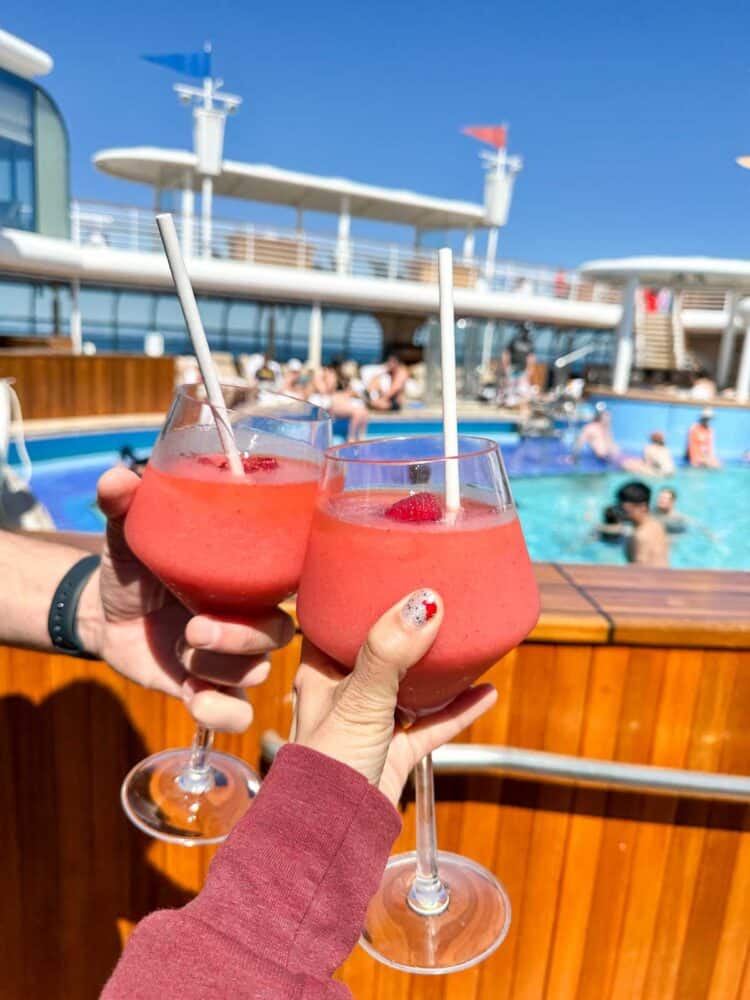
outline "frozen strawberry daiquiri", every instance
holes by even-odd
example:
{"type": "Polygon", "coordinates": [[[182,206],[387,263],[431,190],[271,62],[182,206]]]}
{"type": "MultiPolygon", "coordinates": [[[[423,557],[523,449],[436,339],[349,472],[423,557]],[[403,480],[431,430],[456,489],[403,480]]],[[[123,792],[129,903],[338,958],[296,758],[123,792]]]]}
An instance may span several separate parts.
{"type": "MultiPolygon", "coordinates": [[[[420,715],[438,711],[465,689],[494,662],[524,638],[536,622],[540,606],[537,588],[497,444],[486,439],[459,437],[459,455],[445,459],[442,436],[374,440],[328,449],[299,589],[297,609],[301,627],[310,640],[349,669],[370,627],[389,606],[413,591],[417,615],[427,620],[437,610],[430,591],[438,591],[444,602],[444,621],[433,645],[424,658],[407,672],[399,691],[399,705],[420,715]],[[445,510],[446,469],[458,472],[460,509],[445,510]]],[[[404,971],[434,974],[461,971],[484,959],[502,942],[510,925],[510,902],[495,875],[469,859],[437,850],[431,755],[419,760],[415,773],[417,851],[390,858],[379,891],[371,902],[360,943],[376,959],[404,971]]]]}
{"type": "MultiPolygon", "coordinates": [[[[537,620],[539,609],[538,591],[517,516],[510,500],[489,489],[473,489],[463,496],[459,513],[447,517],[442,494],[430,482],[417,486],[410,482],[408,467],[402,488],[323,489],[314,516],[297,605],[302,630],[315,643],[345,667],[353,667],[357,652],[373,622],[400,597],[424,586],[440,592],[445,604],[445,619],[435,644],[421,662],[410,670],[401,686],[399,701],[402,707],[424,714],[445,705],[526,636],[537,620]]],[[[431,463],[419,463],[424,471],[431,463]]]]}
{"type": "Polygon", "coordinates": [[[183,453],[148,466],[127,518],[126,535],[130,547],[152,571],[191,611],[238,617],[271,608],[297,590],[316,495],[319,465],[309,459],[258,454],[243,457],[244,475],[233,475],[223,455],[183,453]]]}
{"type": "MultiPolygon", "coordinates": [[[[297,589],[314,507],[323,452],[330,442],[329,414],[305,402],[251,386],[221,385],[227,409],[216,411],[208,404],[202,385],[179,387],[124,524],[127,541],[134,553],[189,610],[242,621],[260,617],[297,589]],[[241,459],[242,470],[229,468],[216,422],[229,429],[241,459]]],[[[123,784],[120,800],[134,825],[160,839],[185,844],[221,842],[250,804],[260,785],[259,777],[243,760],[211,749],[213,733],[199,725],[191,747],[155,753],[133,768],[123,784]]]]}

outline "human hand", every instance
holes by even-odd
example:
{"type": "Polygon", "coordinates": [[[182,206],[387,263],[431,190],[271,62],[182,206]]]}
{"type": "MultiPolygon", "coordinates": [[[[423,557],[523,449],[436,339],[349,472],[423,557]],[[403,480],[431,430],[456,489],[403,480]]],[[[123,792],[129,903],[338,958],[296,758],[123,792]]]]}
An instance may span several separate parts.
{"type": "Polygon", "coordinates": [[[107,518],[106,538],[100,568],[85,587],[79,606],[77,628],[87,649],[108,662],[115,670],[139,684],[183,699],[195,720],[204,726],[232,732],[242,732],[252,723],[252,711],[243,688],[259,685],[267,678],[270,668],[267,653],[288,643],[294,635],[294,625],[290,617],[279,610],[252,622],[227,621],[207,615],[193,616],[136,557],[126,543],[123,522],[141,481],[136,475],[121,467],[105,472],[98,484],[98,504],[107,518]]]}
{"type": "Polygon", "coordinates": [[[410,771],[421,758],[456,735],[492,707],[497,697],[497,691],[487,683],[467,689],[443,709],[419,720],[406,729],[395,720],[399,684],[408,670],[426,654],[436,637],[443,619],[442,599],[430,590],[415,591],[386,612],[372,628],[358,656],[353,672],[344,676],[334,663],[308,641],[303,644],[301,663],[294,682],[296,700],[293,741],[340,761],[362,774],[396,806],[410,771]]]}

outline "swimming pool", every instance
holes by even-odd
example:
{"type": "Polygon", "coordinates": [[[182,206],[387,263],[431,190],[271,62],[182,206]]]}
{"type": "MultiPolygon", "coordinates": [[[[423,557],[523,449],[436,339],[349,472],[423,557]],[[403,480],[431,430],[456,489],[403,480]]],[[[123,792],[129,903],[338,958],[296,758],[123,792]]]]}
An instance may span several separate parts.
{"type": "MultiPolygon", "coordinates": [[[[597,541],[593,530],[603,508],[611,503],[616,489],[633,476],[619,471],[602,471],[592,461],[583,459],[578,465],[571,465],[566,444],[556,440],[519,440],[511,424],[497,421],[461,421],[461,432],[491,437],[501,444],[531,556],[538,560],[611,564],[625,562],[621,547],[597,541]]],[[[671,537],[670,565],[680,568],[750,569],[750,465],[731,465],[717,473],[680,467],[674,476],[651,483],[655,490],[663,485],[673,486],[678,492],[678,509],[695,520],[688,532],[671,537]]],[[[35,439],[28,443],[34,467],[32,488],[51,513],[59,530],[100,531],[104,522],[94,503],[95,487],[99,475],[117,461],[120,448],[127,444],[136,450],[147,451],[155,441],[157,430],[140,429],[35,439]]],[[[438,433],[440,424],[416,420],[395,422],[373,421],[369,435],[438,433]]]]}

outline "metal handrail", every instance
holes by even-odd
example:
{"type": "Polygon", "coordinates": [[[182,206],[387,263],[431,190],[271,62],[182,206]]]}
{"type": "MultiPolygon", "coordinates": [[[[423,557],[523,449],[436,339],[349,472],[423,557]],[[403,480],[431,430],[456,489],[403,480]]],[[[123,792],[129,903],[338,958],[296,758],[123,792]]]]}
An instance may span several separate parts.
{"type": "MultiPolygon", "coordinates": [[[[214,218],[211,223],[211,258],[253,264],[312,270],[385,280],[434,284],[437,280],[437,251],[430,248],[359,238],[342,240],[335,234],[326,234],[236,220],[214,218]]],[[[492,273],[487,276],[479,259],[456,257],[454,265],[455,284],[459,287],[581,301],[620,302],[620,291],[603,284],[585,281],[575,271],[564,272],[565,280],[562,287],[558,281],[561,271],[549,266],[536,266],[507,261],[498,261],[492,273]]],[[[71,207],[71,230],[76,244],[153,253],[162,252],[152,210],[106,203],[75,201],[71,207]]],[[[188,219],[175,212],[177,229],[191,245],[193,257],[203,254],[201,220],[198,215],[188,219]]]]}
{"type": "MultiPolygon", "coordinates": [[[[449,743],[433,752],[433,768],[439,774],[493,774],[551,782],[617,789],[630,792],[744,802],[750,802],[750,778],[736,775],[626,763],[503,746],[449,743]]],[[[265,731],[261,739],[261,748],[264,759],[271,761],[285,742],[275,731],[265,731]]]]}

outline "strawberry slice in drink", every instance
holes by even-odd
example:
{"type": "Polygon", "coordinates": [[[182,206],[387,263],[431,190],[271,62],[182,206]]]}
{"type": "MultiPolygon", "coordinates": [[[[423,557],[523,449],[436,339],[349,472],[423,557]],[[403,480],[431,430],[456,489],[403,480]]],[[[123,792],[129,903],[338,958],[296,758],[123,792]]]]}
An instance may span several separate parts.
{"type": "Polygon", "coordinates": [[[424,492],[412,494],[397,501],[386,509],[385,516],[393,520],[412,523],[441,521],[443,514],[442,506],[435,494],[424,492]]]}

